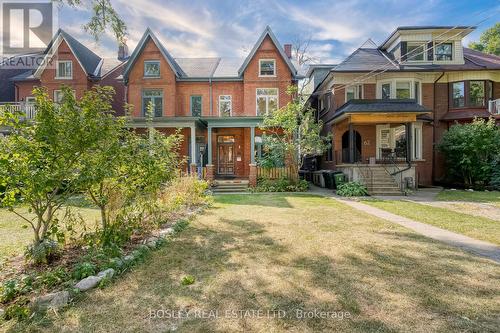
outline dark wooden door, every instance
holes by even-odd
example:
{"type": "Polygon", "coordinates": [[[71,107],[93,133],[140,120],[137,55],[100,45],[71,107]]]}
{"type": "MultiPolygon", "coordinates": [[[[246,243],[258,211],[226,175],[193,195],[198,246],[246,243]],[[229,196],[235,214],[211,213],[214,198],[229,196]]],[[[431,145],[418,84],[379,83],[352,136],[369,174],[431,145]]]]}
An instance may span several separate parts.
{"type": "Polygon", "coordinates": [[[232,137],[225,136],[219,138],[217,147],[218,155],[218,168],[217,173],[220,175],[234,175],[234,138],[232,137]]]}

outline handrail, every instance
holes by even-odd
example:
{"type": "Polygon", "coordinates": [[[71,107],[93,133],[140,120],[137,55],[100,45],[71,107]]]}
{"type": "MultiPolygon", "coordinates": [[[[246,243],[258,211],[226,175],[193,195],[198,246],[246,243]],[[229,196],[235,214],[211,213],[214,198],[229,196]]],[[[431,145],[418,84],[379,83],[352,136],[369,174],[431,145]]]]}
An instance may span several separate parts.
{"type": "Polygon", "coordinates": [[[359,160],[358,159],[355,163],[357,168],[362,175],[362,177],[364,180],[368,178],[369,180],[370,186],[367,185],[369,184],[364,184],[368,187],[373,188],[373,171],[370,167],[364,168],[360,166],[361,164],[359,160]],[[367,170],[369,171],[368,175],[367,177],[367,173],[364,172],[367,170]]]}
{"type": "Polygon", "coordinates": [[[399,183],[401,192],[404,192],[403,176],[403,172],[408,170],[412,167],[411,163],[412,162],[407,159],[407,167],[401,170],[397,164],[396,158],[394,153],[392,153],[387,155],[388,158],[386,160],[390,162],[390,163],[383,163],[383,166],[386,172],[397,182],[396,179],[396,175],[400,174],[400,179],[399,183]],[[392,172],[389,170],[387,166],[389,164],[397,171],[392,172]]]}

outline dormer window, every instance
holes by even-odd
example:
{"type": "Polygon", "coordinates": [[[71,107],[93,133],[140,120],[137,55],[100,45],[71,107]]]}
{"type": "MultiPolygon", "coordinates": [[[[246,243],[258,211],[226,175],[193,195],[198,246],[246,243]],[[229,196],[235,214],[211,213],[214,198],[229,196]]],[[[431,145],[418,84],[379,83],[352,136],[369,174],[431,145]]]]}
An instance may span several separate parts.
{"type": "Polygon", "coordinates": [[[72,61],[70,60],[65,60],[63,61],[57,61],[56,74],[56,78],[59,79],[71,79],[72,77],[72,61]]]}
{"type": "Polygon", "coordinates": [[[275,59],[260,59],[259,62],[259,76],[262,77],[269,77],[276,76],[276,68],[275,59]]]}
{"type": "Polygon", "coordinates": [[[424,43],[408,43],[407,46],[407,57],[408,61],[424,61],[424,43]]]}
{"type": "Polygon", "coordinates": [[[160,77],[160,61],[154,60],[149,60],[144,62],[144,77],[147,78],[156,78],[160,77]]]}
{"type": "Polygon", "coordinates": [[[441,61],[450,61],[452,60],[452,56],[453,44],[451,43],[442,43],[440,44],[435,46],[435,52],[436,60],[441,61]]]}

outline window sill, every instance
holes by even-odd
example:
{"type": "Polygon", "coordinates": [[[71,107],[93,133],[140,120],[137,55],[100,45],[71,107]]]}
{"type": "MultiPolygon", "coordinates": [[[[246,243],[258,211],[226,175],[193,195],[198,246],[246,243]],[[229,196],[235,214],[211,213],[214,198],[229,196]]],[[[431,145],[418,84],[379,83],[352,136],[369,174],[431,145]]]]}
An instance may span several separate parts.
{"type": "Polygon", "coordinates": [[[276,75],[260,75],[257,77],[262,78],[275,78],[278,76],[276,75]]]}
{"type": "Polygon", "coordinates": [[[162,77],[158,76],[144,76],[143,79],[159,79],[162,77]]]}
{"type": "Polygon", "coordinates": [[[60,80],[70,80],[74,78],[72,77],[57,77],[57,76],[53,79],[60,80]]]}

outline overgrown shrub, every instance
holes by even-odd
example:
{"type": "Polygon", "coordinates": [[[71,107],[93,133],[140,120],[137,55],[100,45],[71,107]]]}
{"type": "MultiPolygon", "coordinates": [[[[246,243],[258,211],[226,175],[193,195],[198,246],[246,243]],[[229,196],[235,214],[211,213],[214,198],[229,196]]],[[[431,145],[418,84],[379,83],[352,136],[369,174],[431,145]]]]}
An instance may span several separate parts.
{"type": "Polygon", "coordinates": [[[339,185],[335,194],[346,197],[363,196],[367,196],[368,194],[367,188],[363,184],[353,181],[355,182],[349,182],[339,185]]]}
{"type": "Polygon", "coordinates": [[[79,280],[95,274],[97,270],[96,265],[91,262],[81,262],[76,265],[73,270],[72,274],[74,279],[79,280]]]}
{"type": "Polygon", "coordinates": [[[191,207],[197,206],[209,203],[211,199],[207,194],[208,184],[206,181],[197,179],[196,177],[181,177],[175,179],[172,181],[162,189],[158,197],[158,204],[163,211],[174,211],[184,206],[191,207]]]}
{"type": "Polygon", "coordinates": [[[500,190],[500,156],[497,156],[493,161],[491,167],[492,173],[491,171],[490,185],[493,189],[498,190],[500,190]]]}
{"type": "Polygon", "coordinates": [[[468,186],[479,186],[483,187],[491,180],[493,162],[500,154],[500,131],[495,124],[495,120],[491,119],[487,121],[483,119],[475,119],[472,123],[456,124],[450,127],[448,131],[444,134],[441,142],[438,147],[444,155],[448,171],[448,175],[452,177],[451,181],[459,181],[468,186]]]}
{"type": "Polygon", "coordinates": [[[34,243],[28,246],[25,252],[25,257],[36,265],[41,264],[45,264],[49,263],[60,255],[60,250],[57,242],[50,239],[45,239],[38,243],[34,243]]]}
{"type": "Polygon", "coordinates": [[[257,182],[257,186],[251,190],[257,192],[303,192],[308,190],[308,182],[304,180],[295,180],[286,178],[282,178],[274,180],[265,178],[259,178],[257,182]]]}

